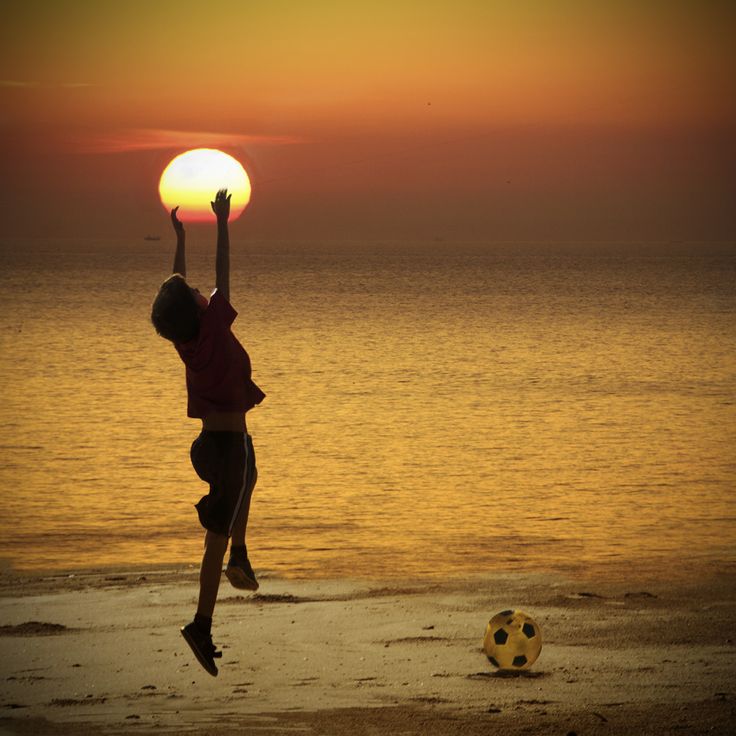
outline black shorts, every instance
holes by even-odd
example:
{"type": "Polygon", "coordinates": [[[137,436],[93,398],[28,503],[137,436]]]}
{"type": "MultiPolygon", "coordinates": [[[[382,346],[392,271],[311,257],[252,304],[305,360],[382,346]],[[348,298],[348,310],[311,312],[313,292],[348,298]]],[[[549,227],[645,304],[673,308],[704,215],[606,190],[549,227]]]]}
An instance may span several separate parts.
{"type": "Polygon", "coordinates": [[[192,444],[190,454],[193,467],[201,479],[209,484],[210,490],[196,505],[200,522],[204,528],[215,533],[230,536],[236,518],[244,500],[251,495],[256,478],[255,456],[251,436],[243,432],[217,431],[203,430],[192,444]]]}

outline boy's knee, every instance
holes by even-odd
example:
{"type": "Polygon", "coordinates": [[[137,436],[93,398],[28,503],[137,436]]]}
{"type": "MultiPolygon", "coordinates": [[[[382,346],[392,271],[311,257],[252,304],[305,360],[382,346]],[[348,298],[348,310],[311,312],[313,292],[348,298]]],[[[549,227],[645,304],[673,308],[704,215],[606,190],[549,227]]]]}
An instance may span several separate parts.
{"type": "Polygon", "coordinates": [[[212,531],[208,530],[205,536],[205,547],[211,547],[215,548],[220,547],[224,549],[227,547],[228,541],[228,536],[223,534],[216,533],[212,531]]]}

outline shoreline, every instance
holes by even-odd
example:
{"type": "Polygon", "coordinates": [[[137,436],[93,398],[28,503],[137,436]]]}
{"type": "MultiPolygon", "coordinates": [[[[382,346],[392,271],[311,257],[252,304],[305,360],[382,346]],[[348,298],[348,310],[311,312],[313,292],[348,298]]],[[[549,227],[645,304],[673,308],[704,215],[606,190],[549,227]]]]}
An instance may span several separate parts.
{"type": "MultiPolygon", "coordinates": [[[[350,576],[325,574],[321,576],[286,574],[282,571],[255,568],[259,581],[290,583],[301,585],[341,582],[371,587],[385,585],[434,586],[438,585],[467,587],[494,579],[507,580],[550,580],[557,584],[566,581],[572,586],[639,587],[661,587],[664,581],[680,590],[710,585],[736,586],[736,565],[700,562],[670,567],[665,569],[655,566],[634,568],[629,562],[622,561],[607,565],[571,567],[567,569],[552,567],[537,570],[501,568],[477,572],[449,571],[442,573],[417,575],[403,574],[373,576],[357,575],[350,576]]],[[[114,564],[89,567],[61,567],[57,569],[18,569],[8,565],[0,566],[0,599],[10,596],[23,597],[39,592],[76,591],[101,587],[133,587],[140,584],[163,585],[198,581],[199,565],[199,561],[187,563],[135,564],[114,564]]],[[[228,584],[223,574],[220,591],[221,596],[228,584]]]]}
{"type": "Polygon", "coordinates": [[[171,569],[98,570],[68,577],[2,573],[0,591],[0,734],[166,733],[225,734],[238,727],[246,733],[367,734],[381,733],[471,735],[484,733],[597,734],[727,733],[736,714],[736,577],[725,574],[683,585],[661,580],[647,584],[581,580],[549,575],[487,575],[449,582],[418,580],[300,580],[261,576],[261,589],[255,595],[233,590],[223,578],[213,629],[214,640],[223,651],[219,677],[213,679],[199,667],[177,631],[193,615],[197,589],[197,569],[171,569]],[[527,611],[541,627],[544,645],[539,659],[525,676],[507,677],[490,667],[481,646],[486,623],[492,614],[509,607],[527,611]]]}

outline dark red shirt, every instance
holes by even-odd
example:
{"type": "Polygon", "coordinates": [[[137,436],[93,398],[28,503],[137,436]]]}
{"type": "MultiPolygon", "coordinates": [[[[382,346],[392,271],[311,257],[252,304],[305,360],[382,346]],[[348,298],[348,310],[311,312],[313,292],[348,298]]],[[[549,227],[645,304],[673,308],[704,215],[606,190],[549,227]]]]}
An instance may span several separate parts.
{"type": "Polygon", "coordinates": [[[204,418],[214,412],[246,412],[261,401],[266,396],[251,378],[251,365],[249,356],[231,330],[231,326],[237,314],[232,305],[216,290],[210,299],[208,306],[201,316],[198,336],[189,342],[174,344],[185,365],[188,400],[187,416],[193,418],[204,418]]]}

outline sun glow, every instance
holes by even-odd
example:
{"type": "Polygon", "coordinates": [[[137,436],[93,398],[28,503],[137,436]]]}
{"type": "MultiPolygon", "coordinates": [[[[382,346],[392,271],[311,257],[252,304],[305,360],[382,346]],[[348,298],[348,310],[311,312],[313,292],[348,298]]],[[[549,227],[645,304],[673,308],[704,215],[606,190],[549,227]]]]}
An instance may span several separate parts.
{"type": "Polygon", "coordinates": [[[216,220],[209,203],[214,199],[217,190],[225,188],[232,195],[230,221],[237,219],[250,201],[251,189],[249,178],[244,168],[234,157],[216,149],[201,148],[189,150],[175,157],[164,170],[159,181],[159,194],[163,205],[168,211],[179,205],[178,217],[184,222],[208,222],[216,220]]]}

